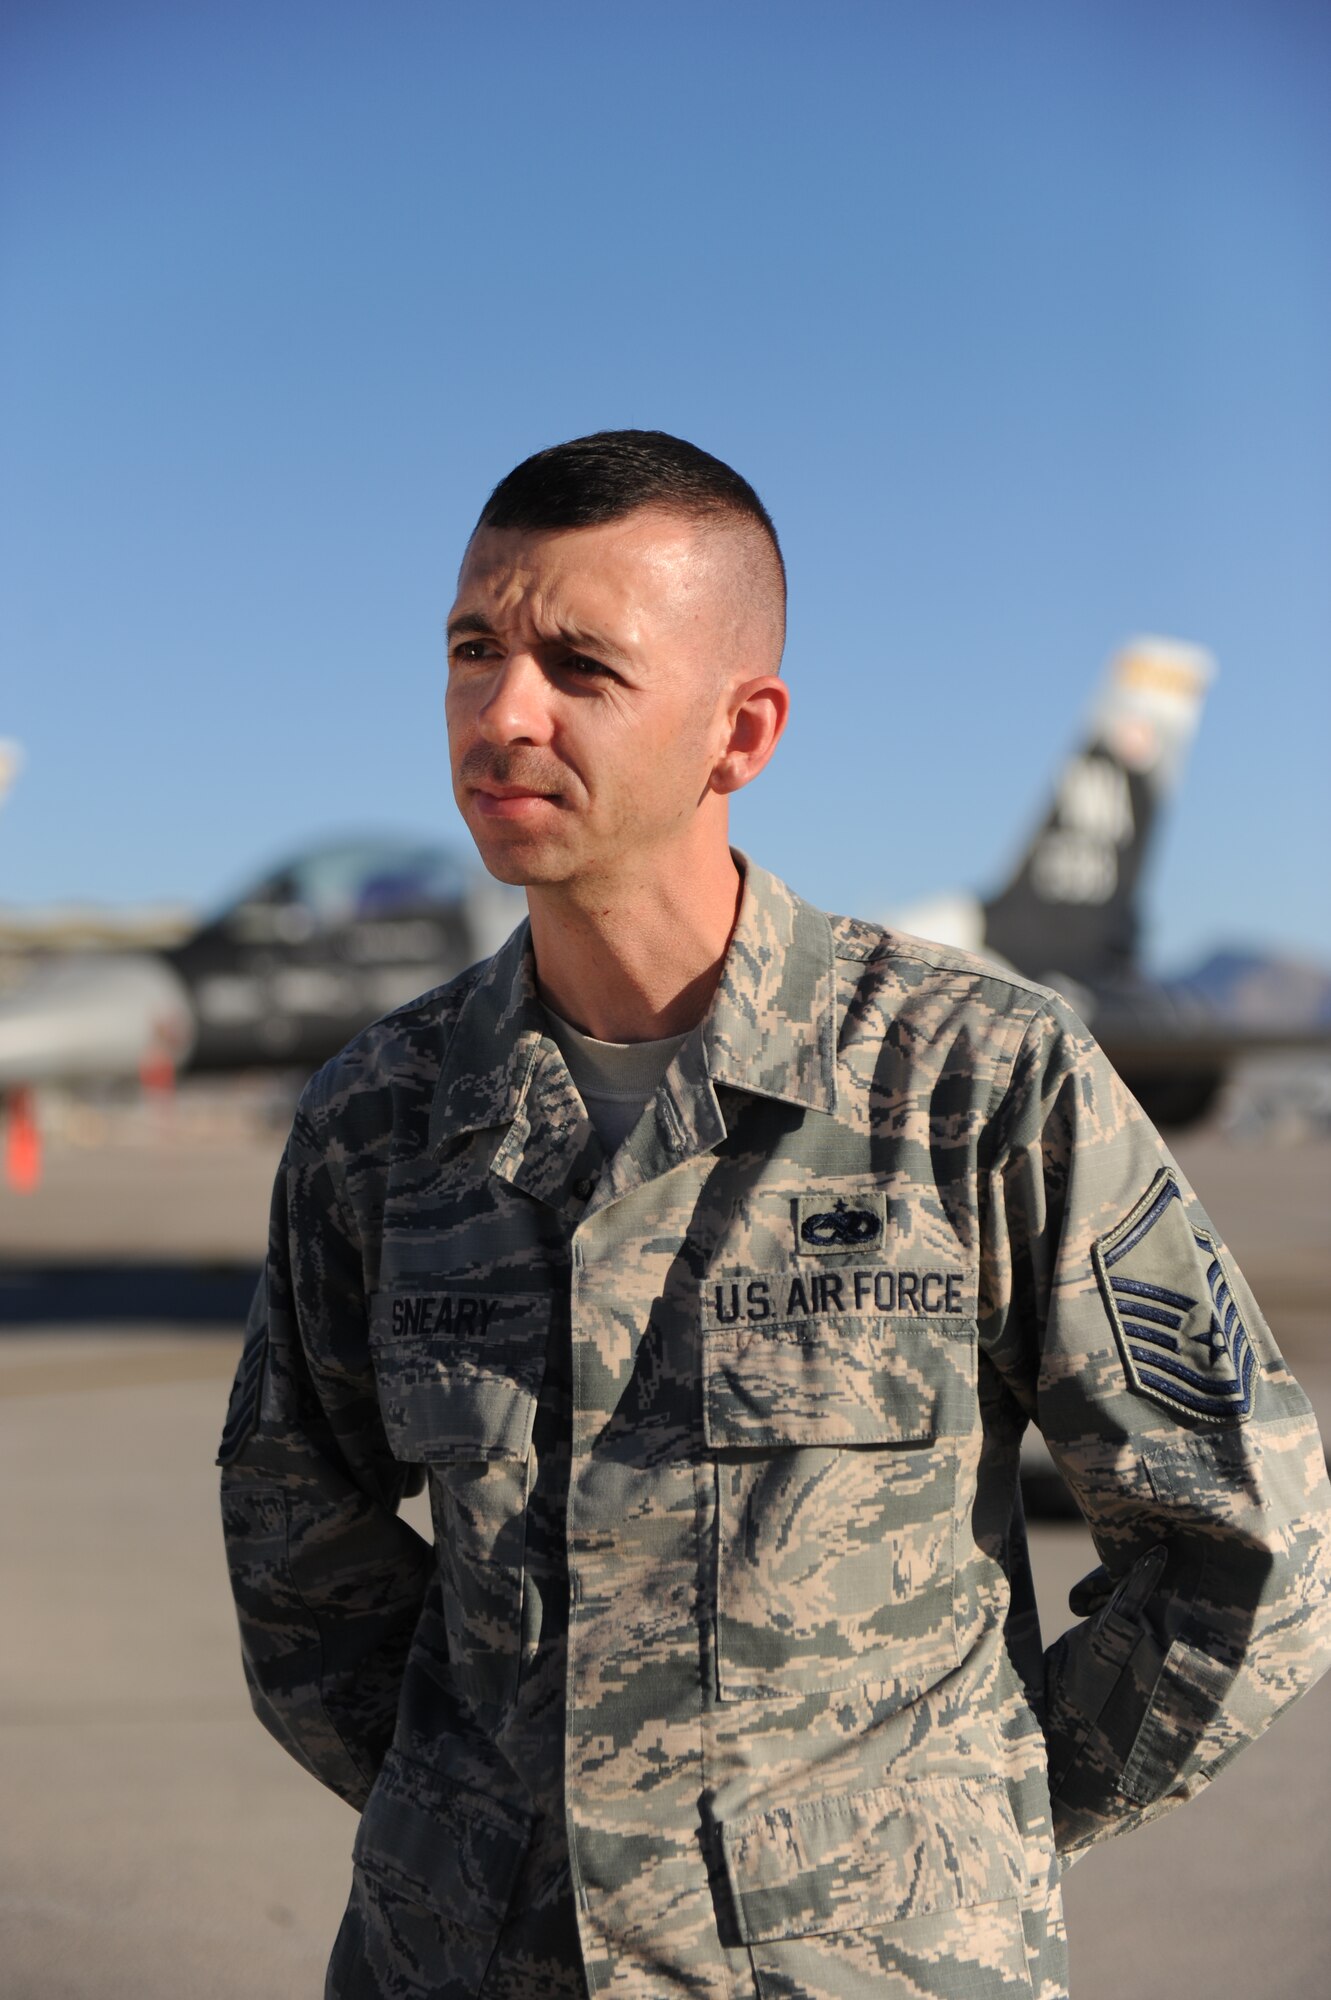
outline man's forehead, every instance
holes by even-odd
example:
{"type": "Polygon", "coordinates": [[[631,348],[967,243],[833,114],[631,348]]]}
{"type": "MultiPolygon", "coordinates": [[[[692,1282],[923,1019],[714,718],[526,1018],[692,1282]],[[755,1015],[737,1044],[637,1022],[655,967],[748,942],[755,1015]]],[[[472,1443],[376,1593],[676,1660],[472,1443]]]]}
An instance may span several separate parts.
{"type": "Polygon", "coordinates": [[[615,521],[574,528],[538,529],[479,527],[469,542],[459,575],[455,615],[474,615],[481,609],[511,609],[527,602],[541,603],[588,597],[608,607],[662,608],[701,579],[707,563],[699,546],[698,523],[659,509],[640,509],[615,521]]]}

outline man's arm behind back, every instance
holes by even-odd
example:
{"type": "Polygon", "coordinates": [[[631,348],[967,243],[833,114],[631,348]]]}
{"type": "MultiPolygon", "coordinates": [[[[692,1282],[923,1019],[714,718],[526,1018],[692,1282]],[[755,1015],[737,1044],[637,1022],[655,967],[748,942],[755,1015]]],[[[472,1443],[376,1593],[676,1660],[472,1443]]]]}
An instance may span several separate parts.
{"type": "Polygon", "coordinates": [[[1017,1402],[1040,1427],[1091,1528],[1103,1565],[1072,1594],[1083,1620],[1045,1653],[1042,1709],[1056,1838],[1064,1858],[1187,1800],[1331,1664],[1331,1499],[1321,1441],[1309,1403],[1284,1363],[1251,1294],[1182,1176],[1099,1050],[1060,1006],[1033,1016],[995,1127],[985,1189],[982,1340],[1017,1402]]]}
{"type": "Polygon", "coordinates": [[[333,1174],[303,1103],[276,1178],[267,1266],[255,1296],[221,1450],[223,1524],[247,1681],[256,1713],[279,1742],[312,1773],[358,1809],[363,1806],[393,1734],[403,1669],[430,1572],[430,1549],[396,1513],[408,1483],[408,1469],[393,1461],[382,1427],[370,1365],[362,1258],[333,1174]]]}

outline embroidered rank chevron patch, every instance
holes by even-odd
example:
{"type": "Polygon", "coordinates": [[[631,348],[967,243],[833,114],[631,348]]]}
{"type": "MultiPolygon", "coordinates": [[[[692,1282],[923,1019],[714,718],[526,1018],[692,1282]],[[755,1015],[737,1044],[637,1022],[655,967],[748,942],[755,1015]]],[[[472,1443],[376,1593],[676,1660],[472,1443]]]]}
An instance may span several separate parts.
{"type": "Polygon", "coordinates": [[[1250,1335],[1233,1297],[1215,1240],[1189,1222],[1175,1177],[1163,1169],[1141,1200],[1116,1228],[1093,1244],[1093,1258],[1104,1302],[1113,1326],[1130,1387],[1172,1412],[1207,1425],[1238,1424],[1250,1414],[1257,1363],[1250,1335]]]}

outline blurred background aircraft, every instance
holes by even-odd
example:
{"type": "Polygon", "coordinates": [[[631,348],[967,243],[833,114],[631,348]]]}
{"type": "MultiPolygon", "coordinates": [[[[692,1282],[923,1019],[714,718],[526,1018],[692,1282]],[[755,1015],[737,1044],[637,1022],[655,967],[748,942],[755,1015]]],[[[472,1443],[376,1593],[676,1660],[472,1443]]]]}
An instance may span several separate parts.
{"type": "Polygon", "coordinates": [[[383,836],[322,842],[287,859],[178,942],[157,950],[45,952],[0,997],[0,1088],[125,1078],[164,1082],[166,1072],[316,1068],[365,1023],[451,977],[495,949],[523,913],[522,899],[437,845],[383,836]]]}
{"type": "Polygon", "coordinates": [[[1314,966],[1262,951],[1218,950],[1190,972],[1168,979],[1152,978],[1141,965],[1142,889],[1163,809],[1179,782],[1215,668],[1210,654],[1198,647],[1161,637],[1131,640],[1111,661],[1081,743],[1060,769],[1048,809],[1007,882],[988,898],[947,894],[903,911],[893,920],[904,930],[990,956],[1063,993],[1085,1020],[1154,1122],[1162,1128],[1189,1126],[1206,1115],[1237,1061],[1273,1051],[1331,1047],[1331,977],[1314,966]]]}
{"type": "MultiPolygon", "coordinates": [[[[13,1096],[38,1085],[131,1079],[164,1086],[178,1071],[313,1070],[368,1021],[447,979],[495,949],[523,913],[523,900],[437,844],[379,837],[324,842],[287,859],[182,940],[157,950],[47,952],[0,994],[0,1088],[13,1096]]],[[[1067,994],[1151,1115],[1163,1127],[1191,1124],[1207,1113],[1234,1062],[1253,1053],[1331,1043],[1331,978],[1267,955],[1222,953],[1188,975],[1164,982],[1147,976],[1139,961],[1141,889],[1162,810],[1177,785],[1215,668],[1207,652],[1170,639],[1138,639],[1114,658],[1082,741],[1057,775],[1052,802],[1006,885],[987,898],[949,895],[900,913],[898,928],[987,955],[1067,994]]]]}

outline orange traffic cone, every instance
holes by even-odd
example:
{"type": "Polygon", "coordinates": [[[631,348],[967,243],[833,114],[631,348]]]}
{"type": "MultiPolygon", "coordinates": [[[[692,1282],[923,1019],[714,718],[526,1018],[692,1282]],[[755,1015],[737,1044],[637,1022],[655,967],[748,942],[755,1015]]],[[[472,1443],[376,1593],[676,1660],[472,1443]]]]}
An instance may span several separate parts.
{"type": "Polygon", "coordinates": [[[172,1097],[176,1081],[176,1069],[174,1060],[168,1051],[159,1043],[155,1043],[140,1061],[139,1078],[141,1086],[148,1095],[159,1099],[172,1097]]]}
{"type": "Polygon", "coordinates": [[[26,1193],[34,1191],[40,1183],[42,1171],[42,1139],[36,1116],[33,1093],[30,1089],[23,1088],[10,1092],[4,1142],[4,1180],[13,1192],[26,1193]]]}

